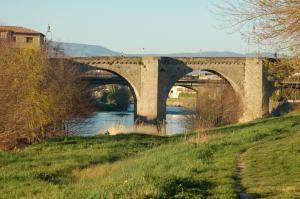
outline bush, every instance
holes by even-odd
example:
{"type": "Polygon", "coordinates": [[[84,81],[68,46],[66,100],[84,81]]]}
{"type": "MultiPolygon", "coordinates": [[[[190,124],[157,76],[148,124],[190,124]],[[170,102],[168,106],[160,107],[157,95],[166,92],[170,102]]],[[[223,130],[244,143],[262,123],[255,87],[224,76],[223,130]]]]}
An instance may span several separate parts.
{"type": "Polygon", "coordinates": [[[199,129],[216,127],[233,123],[237,123],[241,114],[241,110],[240,101],[229,84],[225,81],[222,87],[216,87],[213,85],[207,84],[205,88],[198,94],[197,103],[197,107],[194,113],[186,118],[186,124],[187,128],[192,130],[199,129]]]}
{"type": "Polygon", "coordinates": [[[131,93],[128,87],[122,86],[118,86],[117,88],[113,90],[113,92],[109,95],[108,99],[109,98],[110,103],[114,104],[118,110],[127,110],[130,104],[131,93]]]}
{"type": "Polygon", "coordinates": [[[0,78],[0,133],[4,133],[8,132],[33,134],[39,137],[47,137],[46,132],[51,131],[59,131],[68,125],[70,121],[73,121],[91,112],[90,103],[91,96],[85,84],[81,82],[78,68],[71,63],[63,59],[51,60],[47,50],[18,49],[14,48],[8,43],[0,43],[0,69],[1,73],[0,78]]]}

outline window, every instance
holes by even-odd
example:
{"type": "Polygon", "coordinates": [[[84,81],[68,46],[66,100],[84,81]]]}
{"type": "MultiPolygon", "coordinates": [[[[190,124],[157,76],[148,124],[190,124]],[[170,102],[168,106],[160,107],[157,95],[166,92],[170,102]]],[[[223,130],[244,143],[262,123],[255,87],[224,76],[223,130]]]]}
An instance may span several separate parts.
{"type": "Polygon", "coordinates": [[[33,37],[26,37],[26,43],[33,43],[33,37]]]}
{"type": "Polygon", "coordinates": [[[2,39],[6,39],[7,37],[7,32],[0,32],[0,38],[2,39]]]}

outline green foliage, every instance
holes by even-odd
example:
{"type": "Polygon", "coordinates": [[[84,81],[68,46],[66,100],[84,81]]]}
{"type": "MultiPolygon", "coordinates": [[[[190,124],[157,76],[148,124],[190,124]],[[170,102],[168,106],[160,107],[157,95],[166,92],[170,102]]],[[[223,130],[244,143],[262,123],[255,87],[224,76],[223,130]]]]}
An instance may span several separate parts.
{"type": "Polygon", "coordinates": [[[129,198],[237,198],[237,156],[242,155],[245,165],[242,181],[247,192],[252,192],[267,198],[296,198],[300,196],[299,183],[300,174],[299,169],[300,124],[299,123],[300,115],[290,116],[260,120],[246,124],[223,127],[206,133],[208,137],[205,142],[195,140],[199,135],[192,133],[186,136],[162,137],[139,135],[101,136],[84,138],[80,137],[58,138],[49,140],[43,143],[31,146],[19,153],[10,153],[0,152],[0,198],[129,198]]]}
{"type": "Polygon", "coordinates": [[[280,60],[275,61],[277,62],[270,60],[265,60],[265,66],[267,67],[268,73],[268,80],[272,82],[275,87],[277,88],[280,86],[284,79],[285,79],[290,75],[293,73],[294,69],[287,63],[280,60]]]}
{"type": "Polygon", "coordinates": [[[102,88],[102,95],[100,99],[100,101],[103,103],[99,103],[97,99],[95,104],[97,109],[106,111],[113,110],[119,110],[124,111],[122,110],[127,110],[130,104],[130,99],[131,101],[132,95],[130,89],[126,86],[112,85],[110,86],[104,86],[104,88],[102,88]]]}
{"type": "Polygon", "coordinates": [[[127,110],[130,104],[131,93],[128,87],[122,86],[120,87],[119,87],[113,92],[109,95],[109,101],[115,105],[117,109],[122,110],[127,110]]]}
{"type": "Polygon", "coordinates": [[[110,94],[111,93],[107,91],[103,91],[102,97],[99,99],[104,103],[108,103],[108,99],[110,94]]]}
{"type": "Polygon", "coordinates": [[[290,88],[285,88],[282,86],[285,80],[286,81],[294,81],[290,78],[295,72],[299,71],[299,57],[297,56],[292,57],[294,58],[284,58],[279,60],[273,61],[275,60],[265,60],[264,63],[268,71],[268,78],[273,88],[272,100],[280,102],[281,101],[285,101],[289,99],[293,99],[295,100],[299,98],[299,93],[300,93],[298,89],[290,88]]]}

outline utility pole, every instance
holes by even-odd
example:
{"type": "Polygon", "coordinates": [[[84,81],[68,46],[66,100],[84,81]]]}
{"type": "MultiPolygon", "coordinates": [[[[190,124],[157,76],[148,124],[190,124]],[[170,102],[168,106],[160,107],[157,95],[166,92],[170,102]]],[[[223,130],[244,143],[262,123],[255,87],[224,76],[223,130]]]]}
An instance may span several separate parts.
{"type": "Polygon", "coordinates": [[[50,24],[48,24],[47,29],[46,36],[46,40],[47,38],[50,34],[50,39],[48,40],[52,41],[53,37],[52,39],[52,33],[50,24]]]}

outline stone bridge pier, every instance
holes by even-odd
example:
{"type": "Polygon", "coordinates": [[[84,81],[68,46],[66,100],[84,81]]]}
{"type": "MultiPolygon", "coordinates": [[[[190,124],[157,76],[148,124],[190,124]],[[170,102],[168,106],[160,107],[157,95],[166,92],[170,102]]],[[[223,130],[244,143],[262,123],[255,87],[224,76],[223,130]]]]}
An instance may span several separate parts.
{"type": "Polygon", "coordinates": [[[166,118],[166,103],[168,95],[171,89],[178,79],[190,72],[193,70],[185,66],[177,67],[173,67],[180,63],[182,66],[182,63],[175,60],[170,59],[166,58],[150,57],[144,57],[142,60],[143,66],[141,70],[141,84],[139,92],[139,98],[137,98],[136,107],[136,121],[140,122],[154,123],[163,122],[166,118]],[[173,62],[173,66],[171,62],[173,62]]]}

